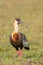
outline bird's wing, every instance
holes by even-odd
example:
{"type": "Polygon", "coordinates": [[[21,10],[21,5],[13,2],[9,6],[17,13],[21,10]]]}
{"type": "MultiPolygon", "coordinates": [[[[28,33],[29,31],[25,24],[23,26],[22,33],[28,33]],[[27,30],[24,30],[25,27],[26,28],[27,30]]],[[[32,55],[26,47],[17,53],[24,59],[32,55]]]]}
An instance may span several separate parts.
{"type": "Polygon", "coordinates": [[[30,46],[29,45],[28,41],[25,36],[24,34],[22,37],[23,46],[26,47],[30,46]]]}

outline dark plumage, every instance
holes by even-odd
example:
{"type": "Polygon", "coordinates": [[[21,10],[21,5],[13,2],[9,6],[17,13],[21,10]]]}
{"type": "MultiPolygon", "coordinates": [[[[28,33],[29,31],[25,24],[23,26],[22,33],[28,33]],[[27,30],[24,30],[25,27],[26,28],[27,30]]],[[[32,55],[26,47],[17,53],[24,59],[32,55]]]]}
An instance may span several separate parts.
{"type": "Polygon", "coordinates": [[[10,43],[11,43],[13,47],[15,47],[16,50],[19,50],[19,48],[22,49],[23,47],[27,50],[29,50],[28,42],[24,34],[20,33],[19,32],[16,38],[16,41],[14,43],[14,39],[13,41],[11,34],[10,37],[10,43]]]}

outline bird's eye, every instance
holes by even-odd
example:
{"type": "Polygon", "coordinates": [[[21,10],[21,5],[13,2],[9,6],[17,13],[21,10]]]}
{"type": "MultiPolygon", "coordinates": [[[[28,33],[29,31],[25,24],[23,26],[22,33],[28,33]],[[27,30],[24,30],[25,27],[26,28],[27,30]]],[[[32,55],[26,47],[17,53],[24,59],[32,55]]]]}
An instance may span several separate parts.
{"type": "Polygon", "coordinates": [[[19,24],[18,22],[17,24],[19,24]]]}

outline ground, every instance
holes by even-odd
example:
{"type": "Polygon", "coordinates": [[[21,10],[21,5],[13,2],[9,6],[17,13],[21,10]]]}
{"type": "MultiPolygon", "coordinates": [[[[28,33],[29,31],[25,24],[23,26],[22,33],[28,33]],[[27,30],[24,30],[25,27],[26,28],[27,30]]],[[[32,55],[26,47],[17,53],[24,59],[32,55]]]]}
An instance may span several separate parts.
{"type": "Polygon", "coordinates": [[[43,0],[0,0],[0,65],[43,65],[43,0]],[[23,21],[28,27],[28,28],[22,25],[20,25],[20,27],[19,31],[25,34],[27,39],[28,39],[30,50],[28,51],[24,49],[23,50],[23,54],[21,60],[18,60],[17,53],[16,55],[16,50],[12,47],[9,41],[9,36],[13,31],[13,19],[16,17],[20,17],[23,21]]]}

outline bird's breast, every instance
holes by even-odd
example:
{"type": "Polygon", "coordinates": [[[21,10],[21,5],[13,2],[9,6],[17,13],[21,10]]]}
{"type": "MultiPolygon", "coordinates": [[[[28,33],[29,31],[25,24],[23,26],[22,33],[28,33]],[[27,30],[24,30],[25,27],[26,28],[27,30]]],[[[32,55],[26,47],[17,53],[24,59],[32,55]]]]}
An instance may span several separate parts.
{"type": "Polygon", "coordinates": [[[14,42],[18,42],[19,40],[19,34],[18,33],[14,33],[12,38],[14,42]]]}

